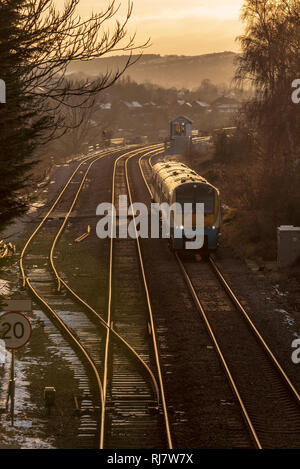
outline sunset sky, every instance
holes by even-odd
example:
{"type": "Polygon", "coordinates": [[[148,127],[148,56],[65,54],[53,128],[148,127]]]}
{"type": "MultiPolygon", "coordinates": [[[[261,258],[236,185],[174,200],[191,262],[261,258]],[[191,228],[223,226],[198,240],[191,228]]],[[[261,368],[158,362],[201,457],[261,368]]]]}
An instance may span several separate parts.
{"type": "MultiPolygon", "coordinates": [[[[148,49],[148,53],[196,55],[213,52],[220,52],[226,50],[237,51],[238,47],[235,41],[235,37],[242,32],[242,26],[239,17],[240,9],[244,0],[133,0],[134,6],[133,14],[130,23],[129,32],[136,31],[140,42],[151,36],[152,46],[148,49]]],[[[82,0],[77,12],[86,17],[91,11],[95,12],[105,8],[107,0],[82,0]]],[[[127,6],[127,0],[119,0],[122,5],[127,6]]],[[[55,0],[58,5],[64,4],[64,0],[55,0]]]]}

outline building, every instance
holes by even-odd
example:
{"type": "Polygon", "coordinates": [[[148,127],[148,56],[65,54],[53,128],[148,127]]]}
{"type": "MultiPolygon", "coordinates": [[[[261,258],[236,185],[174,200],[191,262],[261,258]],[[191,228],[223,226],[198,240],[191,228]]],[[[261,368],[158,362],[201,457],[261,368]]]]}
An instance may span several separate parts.
{"type": "Polygon", "coordinates": [[[219,112],[226,113],[230,113],[237,112],[241,106],[241,103],[236,99],[232,97],[229,97],[224,96],[217,98],[211,105],[212,109],[219,112]]]}
{"type": "Polygon", "coordinates": [[[165,151],[165,155],[181,155],[190,149],[190,147],[192,140],[192,121],[184,116],[179,116],[170,122],[170,138],[169,142],[166,142],[165,151]]]}

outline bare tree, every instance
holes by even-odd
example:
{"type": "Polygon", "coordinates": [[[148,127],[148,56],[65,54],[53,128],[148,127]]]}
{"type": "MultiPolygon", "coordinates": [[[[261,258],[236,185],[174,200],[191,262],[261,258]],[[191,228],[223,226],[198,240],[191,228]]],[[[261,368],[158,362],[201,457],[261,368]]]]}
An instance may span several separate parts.
{"type": "Polygon", "coordinates": [[[93,102],[93,97],[103,90],[113,85],[124,72],[139,59],[140,54],[133,56],[133,51],[141,51],[148,45],[148,41],[139,45],[135,45],[135,35],[129,36],[127,32],[127,26],[132,13],[132,2],[128,1],[127,12],[122,22],[116,18],[120,7],[115,0],[111,0],[106,9],[99,13],[93,14],[86,21],[76,14],[76,9],[81,0],[69,0],[60,12],[55,8],[53,0],[28,0],[23,2],[22,13],[23,23],[19,39],[26,51],[26,58],[22,72],[25,93],[33,98],[33,107],[48,117],[44,124],[47,132],[43,134],[43,139],[47,141],[56,136],[65,132],[72,124],[67,122],[65,113],[61,110],[65,107],[74,107],[91,106],[93,102]],[[78,81],[73,81],[66,76],[67,69],[72,62],[80,60],[87,61],[118,51],[128,53],[128,57],[123,67],[114,71],[108,70],[96,79],[87,79],[78,86],[78,81]],[[73,96],[78,98],[74,103],[73,96]]]}
{"type": "Polygon", "coordinates": [[[127,28],[132,12],[131,0],[127,3],[127,13],[119,20],[119,6],[115,0],[110,0],[103,12],[92,14],[89,18],[83,19],[76,13],[80,0],[68,0],[60,11],[55,6],[55,0],[0,0],[0,78],[6,82],[7,104],[0,104],[0,169],[2,180],[0,191],[0,225],[7,223],[27,209],[28,201],[24,194],[27,182],[36,159],[44,156],[36,151],[41,143],[46,143],[62,135],[69,129],[79,125],[81,120],[74,120],[68,109],[81,108],[82,119],[100,91],[113,85],[126,69],[136,61],[148,43],[137,45],[134,36],[128,35],[127,28]],[[120,50],[128,56],[123,67],[113,72],[108,70],[95,79],[88,79],[81,83],[68,77],[67,73],[69,65],[75,61],[88,61],[120,50]]]}
{"type": "MultiPolygon", "coordinates": [[[[52,152],[54,149],[56,153],[67,156],[79,153],[87,149],[87,145],[91,145],[97,143],[104,143],[102,140],[102,132],[107,131],[112,129],[114,122],[114,112],[106,110],[104,115],[99,102],[98,95],[93,100],[93,105],[78,106],[78,96],[69,97],[67,106],[64,106],[61,112],[64,120],[68,123],[69,129],[66,133],[49,145],[52,152]]],[[[84,83],[84,81],[78,81],[76,85],[79,89],[84,83]]]]}
{"type": "Polygon", "coordinates": [[[297,161],[299,157],[300,138],[299,131],[299,113],[291,98],[292,91],[291,86],[293,80],[298,77],[299,69],[300,29],[300,4],[298,0],[245,0],[242,9],[242,19],[245,23],[245,33],[238,38],[242,48],[242,53],[239,57],[236,78],[238,82],[249,82],[256,88],[256,99],[252,100],[244,109],[248,123],[253,129],[257,142],[258,151],[268,159],[281,160],[286,168],[291,167],[291,162],[297,161]]]}
{"type": "Polygon", "coordinates": [[[292,102],[292,83],[299,75],[300,25],[300,0],[243,0],[242,17],[245,24],[245,33],[238,38],[242,51],[238,59],[236,79],[239,83],[252,83],[256,92],[255,97],[244,106],[240,118],[240,123],[249,135],[252,146],[248,159],[247,171],[243,171],[235,199],[241,201],[241,211],[245,210],[249,219],[249,226],[255,236],[244,233],[251,242],[263,240],[276,245],[276,227],[281,224],[300,224],[299,208],[300,198],[299,186],[300,182],[299,164],[300,160],[300,115],[298,105],[292,102]]]}

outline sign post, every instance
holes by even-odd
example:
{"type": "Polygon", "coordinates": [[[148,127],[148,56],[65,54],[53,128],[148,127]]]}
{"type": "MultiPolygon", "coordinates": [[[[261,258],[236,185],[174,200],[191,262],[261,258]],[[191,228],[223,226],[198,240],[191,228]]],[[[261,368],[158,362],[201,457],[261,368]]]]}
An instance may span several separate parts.
{"type": "Polygon", "coordinates": [[[31,338],[32,330],[30,322],[28,318],[23,313],[15,311],[11,311],[5,313],[0,316],[0,338],[5,341],[6,348],[12,352],[11,359],[10,380],[9,385],[10,407],[11,423],[13,427],[14,424],[14,410],[15,388],[15,350],[19,349],[26,345],[31,338]]]}
{"type": "Polygon", "coordinates": [[[15,360],[15,352],[16,351],[12,350],[11,364],[10,383],[10,400],[11,404],[10,407],[11,425],[14,426],[14,413],[15,393],[15,374],[14,370],[15,360]]]}

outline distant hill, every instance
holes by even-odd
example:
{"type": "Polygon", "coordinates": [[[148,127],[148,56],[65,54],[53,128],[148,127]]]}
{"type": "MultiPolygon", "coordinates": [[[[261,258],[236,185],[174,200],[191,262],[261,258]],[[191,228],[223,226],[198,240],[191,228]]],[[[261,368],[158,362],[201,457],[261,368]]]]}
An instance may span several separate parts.
{"type": "MultiPolygon", "coordinates": [[[[127,70],[125,75],[129,76],[138,83],[143,83],[148,82],[169,88],[171,87],[192,89],[200,86],[202,80],[209,79],[215,84],[230,83],[234,75],[235,67],[234,62],[236,55],[233,51],[195,56],[165,56],[146,54],[135,64],[127,70]]],[[[121,68],[126,62],[128,56],[116,56],[98,59],[88,62],[75,62],[69,66],[68,72],[89,75],[97,75],[112,69],[121,68]]]]}

